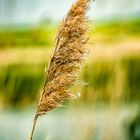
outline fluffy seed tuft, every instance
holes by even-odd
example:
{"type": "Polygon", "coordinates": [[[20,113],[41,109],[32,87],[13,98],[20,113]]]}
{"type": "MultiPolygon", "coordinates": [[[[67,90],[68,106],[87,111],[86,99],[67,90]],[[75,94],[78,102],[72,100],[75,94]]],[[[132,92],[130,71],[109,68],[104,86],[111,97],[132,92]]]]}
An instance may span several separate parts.
{"type": "Polygon", "coordinates": [[[81,68],[81,64],[83,63],[87,50],[85,47],[85,45],[87,38],[85,38],[85,34],[87,31],[87,20],[86,15],[85,15],[88,8],[88,2],[91,0],[77,0],[75,4],[73,4],[67,15],[63,20],[59,28],[58,34],[56,38],[55,50],[51,59],[48,67],[48,71],[46,73],[46,78],[44,86],[42,95],[41,95],[37,110],[34,121],[34,124],[30,140],[31,139],[34,131],[36,121],[38,117],[38,116],[43,115],[47,112],[57,107],[61,106],[61,104],[64,100],[68,100],[76,97],[76,95],[72,94],[70,91],[70,87],[75,84],[77,80],[78,74],[81,68]]]}

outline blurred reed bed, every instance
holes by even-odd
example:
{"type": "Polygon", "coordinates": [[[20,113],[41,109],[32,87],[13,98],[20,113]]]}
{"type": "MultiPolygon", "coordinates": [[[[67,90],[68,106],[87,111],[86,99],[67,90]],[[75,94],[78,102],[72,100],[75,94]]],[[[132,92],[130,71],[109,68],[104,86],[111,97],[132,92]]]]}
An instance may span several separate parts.
{"type": "MultiPolygon", "coordinates": [[[[139,51],[137,50],[133,52],[130,50],[129,52],[124,49],[120,47],[123,52],[120,57],[121,51],[115,49],[101,48],[98,50],[94,47],[92,52],[91,50],[91,55],[89,56],[89,60],[81,73],[81,79],[83,82],[83,86],[77,86],[75,92],[81,93],[80,100],[73,101],[76,103],[83,104],[106,103],[116,103],[121,101],[122,103],[127,102],[140,102],[140,87],[139,89],[140,81],[140,64],[139,66],[140,60],[139,51]],[[99,55],[92,55],[96,52],[99,55]],[[106,52],[110,52],[109,54],[106,52]],[[113,55],[117,53],[117,55],[113,55]]],[[[15,106],[13,105],[22,106],[29,105],[34,102],[37,98],[39,92],[43,85],[46,64],[44,58],[36,63],[32,62],[22,63],[15,63],[4,65],[0,65],[0,99],[2,105],[9,105],[15,106]]],[[[39,53],[37,57],[41,57],[39,53]]]]}
{"type": "MultiPolygon", "coordinates": [[[[57,30],[57,28],[56,24],[51,22],[47,20],[44,20],[37,25],[31,26],[27,25],[11,27],[1,27],[0,30],[0,48],[19,47],[27,48],[28,47],[49,47],[53,46],[54,41],[55,37],[55,34],[57,30]]],[[[94,23],[94,25],[91,21],[90,27],[92,30],[89,34],[90,37],[94,36],[93,37],[93,39],[100,43],[104,44],[105,43],[112,43],[117,42],[126,38],[126,37],[131,38],[129,37],[139,38],[140,32],[140,19],[136,18],[138,19],[132,19],[127,21],[125,20],[116,20],[100,22],[94,23]],[[95,27],[96,27],[96,31],[94,32],[95,27]]]]}
{"type": "MultiPolygon", "coordinates": [[[[140,20],[137,19],[135,20],[121,22],[117,21],[107,22],[102,24],[98,24],[94,33],[93,34],[92,30],[88,33],[90,37],[89,44],[89,48],[91,51],[88,61],[81,73],[81,78],[83,82],[83,86],[77,86],[75,92],[81,93],[80,100],[73,101],[78,104],[83,103],[90,104],[98,102],[102,103],[104,102],[106,103],[120,101],[124,102],[126,101],[131,102],[140,100],[140,65],[139,67],[140,59],[140,46],[139,48],[140,42],[139,36],[140,34],[140,30],[139,26],[140,20]]],[[[34,39],[34,43],[28,44],[20,42],[18,45],[9,43],[3,40],[3,37],[6,37],[6,32],[12,32],[9,30],[0,30],[0,42],[4,42],[6,44],[1,45],[0,54],[0,102],[1,106],[16,106],[14,105],[21,106],[29,105],[37,99],[38,92],[39,92],[43,85],[43,77],[45,77],[45,69],[47,65],[46,63],[49,59],[51,55],[51,49],[50,47],[54,40],[54,37],[57,27],[45,22],[39,26],[38,32],[34,32],[34,36],[39,36],[43,40],[48,40],[48,46],[46,42],[42,47],[36,42],[37,38],[34,39]],[[40,36],[40,32],[40,28],[44,37],[40,36]]],[[[32,34],[33,29],[37,31],[37,26],[32,29],[28,27],[28,30],[24,30],[25,28],[20,28],[18,35],[16,30],[13,28],[14,33],[7,37],[11,39],[15,36],[15,42],[19,42],[20,38],[24,40],[24,37],[28,38],[31,34],[27,35],[29,28],[32,34]],[[24,32],[24,36],[20,36],[24,32]]],[[[92,23],[90,28],[94,30],[92,23]]]]}
{"type": "Polygon", "coordinates": [[[28,105],[33,102],[34,102],[36,98],[40,88],[41,88],[43,77],[44,77],[42,73],[44,72],[44,65],[42,64],[34,65],[36,64],[15,64],[11,65],[5,66],[0,69],[0,96],[2,100],[3,98],[3,105],[15,105],[24,106],[28,105]]]}
{"type": "Polygon", "coordinates": [[[107,20],[103,22],[96,22],[96,21],[90,25],[93,30],[89,33],[91,38],[93,35],[93,40],[95,40],[94,42],[102,44],[110,44],[117,43],[124,40],[128,39],[129,40],[131,38],[135,39],[139,39],[140,31],[140,19],[123,20],[121,19],[122,20],[117,19],[119,20],[114,20],[110,21],[107,20]]]}
{"type": "Polygon", "coordinates": [[[47,22],[49,21],[44,21],[43,23],[39,23],[39,25],[31,26],[27,25],[11,27],[12,26],[0,28],[0,48],[19,47],[27,48],[28,47],[42,47],[46,46],[49,47],[53,45],[54,37],[56,30],[56,26],[49,23],[47,22]]]}
{"type": "Polygon", "coordinates": [[[82,74],[82,79],[88,84],[82,88],[82,93],[83,91],[82,97],[81,97],[83,101],[89,104],[92,103],[119,103],[126,103],[139,102],[140,98],[140,91],[139,87],[140,81],[140,66],[138,65],[140,62],[140,57],[138,56],[125,56],[119,60],[108,60],[104,58],[100,58],[100,60],[97,60],[86,65],[82,74]]]}

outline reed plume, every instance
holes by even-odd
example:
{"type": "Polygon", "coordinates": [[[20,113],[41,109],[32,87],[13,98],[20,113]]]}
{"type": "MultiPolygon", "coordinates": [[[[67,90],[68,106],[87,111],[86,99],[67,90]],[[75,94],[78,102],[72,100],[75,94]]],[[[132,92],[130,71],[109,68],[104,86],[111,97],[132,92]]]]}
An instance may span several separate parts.
{"type": "Polygon", "coordinates": [[[35,115],[32,132],[31,133],[30,140],[32,140],[33,133],[34,131],[37,119],[39,116],[44,115],[49,111],[58,107],[62,104],[64,100],[68,100],[76,97],[73,93],[72,95],[71,89],[70,87],[75,84],[78,77],[78,74],[81,68],[82,63],[84,62],[84,58],[87,51],[85,47],[86,40],[85,34],[87,30],[87,23],[88,21],[86,16],[86,12],[88,8],[88,4],[90,0],[77,0],[72,6],[65,18],[63,20],[59,28],[58,34],[56,38],[56,42],[54,52],[49,64],[47,73],[46,74],[46,78],[43,90],[43,92],[41,95],[36,114],[35,115]]]}

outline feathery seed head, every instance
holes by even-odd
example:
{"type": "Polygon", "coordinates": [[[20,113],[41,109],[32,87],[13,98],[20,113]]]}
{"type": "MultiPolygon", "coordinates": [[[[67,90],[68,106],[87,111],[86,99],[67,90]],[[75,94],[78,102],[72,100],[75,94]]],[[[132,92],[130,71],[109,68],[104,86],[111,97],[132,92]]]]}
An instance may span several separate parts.
{"type": "Polygon", "coordinates": [[[49,64],[47,73],[46,74],[46,78],[43,90],[38,106],[34,122],[33,131],[32,129],[31,140],[35,126],[36,121],[38,116],[43,115],[47,112],[61,105],[61,103],[65,100],[71,99],[76,97],[76,95],[70,93],[70,87],[76,83],[77,79],[78,72],[79,72],[81,68],[81,64],[83,63],[86,52],[87,54],[87,50],[85,47],[85,43],[87,39],[85,38],[85,34],[87,30],[87,19],[85,14],[86,14],[88,7],[88,2],[91,0],[77,0],[75,4],[74,3],[66,16],[63,20],[59,28],[58,34],[56,38],[55,50],[49,64]]]}
{"type": "Polygon", "coordinates": [[[58,35],[56,39],[56,45],[53,56],[50,62],[48,69],[46,80],[44,86],[43,93],[40,100],[38,107],[37,114],[42,115],[51,110],[55,108],[65,100],[70,98],[74,96],[69,93],[69,90],[70,86],[74,85],[77,79],[77,75],[80,70],[80,67],[83,61],[86,50],[85,46],[84,46],[86,38],[85,39],[85,34],[87,30],[87,19],[85,15],[88,8],[88,4],[89,0],[77,0],[70,10],[67,15],[63,20],[59,28],[58,35]]]}

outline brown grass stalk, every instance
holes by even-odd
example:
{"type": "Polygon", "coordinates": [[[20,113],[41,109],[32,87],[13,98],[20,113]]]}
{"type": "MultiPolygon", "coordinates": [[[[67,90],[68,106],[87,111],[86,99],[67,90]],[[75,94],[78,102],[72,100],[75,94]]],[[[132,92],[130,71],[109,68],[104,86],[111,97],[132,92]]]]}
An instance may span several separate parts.
{"type": "Polygon", "coordinates": [[[61,106],[64,100],[75,98],[75,94],[72,94],[71,89],[70,87],[75,84],[78,77],[78,74],[81,68],[81,66],[84,61],[85,54],[87,53],[87,50],[85,46],[86,40],[85,34],[87,31],[87,23],[86,12],[88,8],[88,2],[91,0],[77,0],[72,6],[65,18],[63,20],[59,28],[58,34],[56,38],[56,43],[54,52],[49,64],[45,82],[42,95],[41,95],[37,110],[34,121],[33,126],[32,132],[31,133],[30,140],[32,140],[32,138],[36,123],[38,116],[44,115],[49,111],[56,108],[57,107],[61,106]]]}

